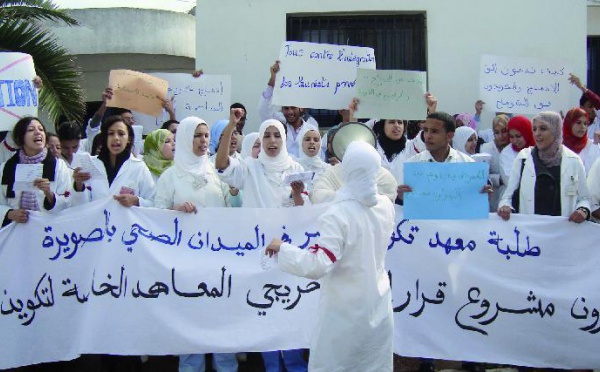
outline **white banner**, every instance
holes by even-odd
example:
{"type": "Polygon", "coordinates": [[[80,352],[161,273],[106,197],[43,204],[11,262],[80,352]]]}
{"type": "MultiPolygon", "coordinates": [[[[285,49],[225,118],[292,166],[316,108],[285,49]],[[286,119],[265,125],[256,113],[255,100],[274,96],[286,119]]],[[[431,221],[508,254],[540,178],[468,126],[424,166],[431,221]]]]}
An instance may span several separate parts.
{"type": "MultiPolygon", "coordinates": [[[[202,118],[210,125],[214,124],[216,121],[229,118],[229,108],[231,104],[231,75],[202,75],[196,79],[190,73],[151,73],[150,75],[166,80],[169,84],[167,95],[168,100],[174,97],[173,102],[177,120],[181,120],[189,116],[196,116],[202,118]]],[[[135,115],[136,124],[143,125],[145,135],[161,127],[163,123],[169,119],[168,115],[163,109],[163,113],[160,117],[155,117],[136,112],[135,115]]]]}
{"type": "Polygon", "coordinates": [[[0,130],[4,131],[13,129],[14,125],[21,117],[28,116],[32,116],[37,117],[38,107],[38,93],[33,83],[33,79],[36,75],[33,60],[30,55],[22,53],[6,53],[2,52],[0,55],[0,130]]]}
{"type": "Polygon", "coordinates": [[[549,110],[558,112],[562,110],[566,111],[570,108],[569,103],[568,77],[570,70],[564,61],[534,58],[482,55],[480,67],[480,98],[488,103],[485,108],[493,112],[501,112],[523,114],[533,114],[549,110]]]}
{"type": "Polygon", "coordinates": [[[279,53],[280,69],[276,78],[273,97],[273,104],[283,106],[294,106],[318,109],[346,109],[352,98],[356,96],[355,89],[357,72],[357,68],[370,69],[376,69],[374,52],[372,48],[288,41],[283,43],[279,53]]]}
{"type": "MultiPolygon", "coordinates": [[[[313,245],[318,234],[314,223],[327,205],[278,209],[204,209],[195,215],[148,208],[124,208],[110,199],[67,210],[54,217],[32,212],[29,223],[12,225],[0,231],[0,333],[12,336],[0,349],[0,368],[73,358],[82,353],[101,353],[146,355],[251,351],[308,347],[319,295],[317,282],[284,274],[263,256],[264,247],[275,236],[304,247],[313,245]]],[[[599,279],[600,255],[594,242],[600,227],[589,222],[578,226],[559,217],[514,215],[508,223],[493,216],[488,220],[450,221],[402,221],[399,208],[397,226],[389,244],[388,265],[393,291],[396,334],[395,350],[399,355],[561,368],[599,368],[600,357],[596,351],[598,343],[600,295],[595,286],[599,279]]]]}

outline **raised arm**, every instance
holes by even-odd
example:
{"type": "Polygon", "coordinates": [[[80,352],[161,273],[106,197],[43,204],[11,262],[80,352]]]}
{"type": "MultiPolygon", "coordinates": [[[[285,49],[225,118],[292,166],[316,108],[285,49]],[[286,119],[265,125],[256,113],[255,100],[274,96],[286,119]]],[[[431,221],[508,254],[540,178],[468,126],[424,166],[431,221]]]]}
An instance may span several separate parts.
{"type": "MultiPolygon", "coordinates": [[[[222,141],[217,151],[215,162],[215,166],[217,170],[222,170],[226,169],[229,165],[229,161],[230,141],[222,141]]],[[[225,128],[223,132],[223,138],[231,138],[232,134],[236,129],[236,125],[244,115],[244,110],[240,108],[231,108],[230,111],[230,115],[229,122],[225,128]]]]}

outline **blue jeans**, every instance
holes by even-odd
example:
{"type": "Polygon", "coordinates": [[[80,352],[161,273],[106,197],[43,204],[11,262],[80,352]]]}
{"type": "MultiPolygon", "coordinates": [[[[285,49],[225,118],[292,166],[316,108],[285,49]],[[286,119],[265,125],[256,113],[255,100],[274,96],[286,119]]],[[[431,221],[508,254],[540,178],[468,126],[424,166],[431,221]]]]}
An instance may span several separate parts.
{"type": "Polygon", "coordinates": [[[308,368],[308,364],[303,357],[304,349],[295,349],[291,350],[262,352],[262,356],[266,372],[279,372],[283,371],[283,364],[288,372],[307,372],[308,368]]]}
{"type": "MultiPolygon", "coordinates": [[[[205,372],[205,354],[188,354],[179,356],[179,372],[205,372]]],[[[238,364],[235,353],[213,353],[213,369],[219,372],[238,372],[238,364]]]]}

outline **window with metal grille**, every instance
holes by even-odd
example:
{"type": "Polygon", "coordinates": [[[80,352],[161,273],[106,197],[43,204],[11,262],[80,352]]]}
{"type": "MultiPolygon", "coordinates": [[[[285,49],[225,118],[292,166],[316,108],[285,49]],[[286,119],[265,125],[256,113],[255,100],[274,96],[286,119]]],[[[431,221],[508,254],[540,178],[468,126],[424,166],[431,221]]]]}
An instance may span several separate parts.
{"type": "MultiPolygon", "coordinates": [[[[287,14],[287,40],[357,46],[370,47],[374,49],[376,59],[377,69],[397,69],[426,71],[426,18],[424,13],[388,13],[384,14],[352,15],[343,15],[287,14]]],[[[310,114],[318,121],[321,127],[329,127],[339,123],[341,118],[336,111],[328,110],[311,110],[310,114]]]]}
{"type": "Polygon", "coordinates": [[[593,92],[600,93],[600,36],[588,36],[587,41],[587,64],[588,68],[587,75],[587,85],[593,92]]]}

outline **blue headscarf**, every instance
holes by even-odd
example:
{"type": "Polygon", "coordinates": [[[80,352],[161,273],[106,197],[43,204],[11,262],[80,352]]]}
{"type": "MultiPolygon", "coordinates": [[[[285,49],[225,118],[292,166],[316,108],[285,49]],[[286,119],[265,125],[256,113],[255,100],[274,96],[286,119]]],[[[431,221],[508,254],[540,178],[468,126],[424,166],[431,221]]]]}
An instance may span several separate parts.
{"type": "Polygon", "coordinates": [[[229,121],[230,120],[224,119],[226,120],[220,120],[215,123],[211,128],[209,149],[211,154],[212,154],[216,153],[216,149],[218,146],[221,135],[223,132],[229,121]]]}

